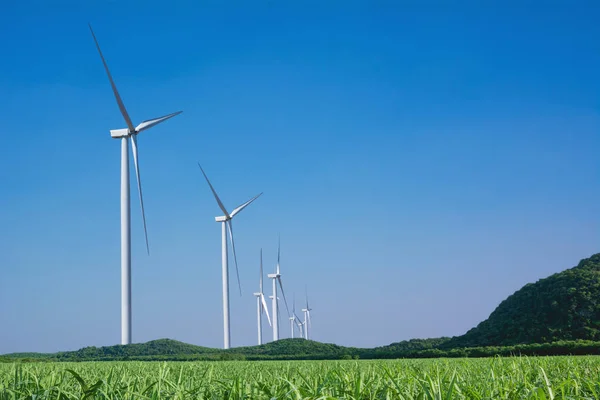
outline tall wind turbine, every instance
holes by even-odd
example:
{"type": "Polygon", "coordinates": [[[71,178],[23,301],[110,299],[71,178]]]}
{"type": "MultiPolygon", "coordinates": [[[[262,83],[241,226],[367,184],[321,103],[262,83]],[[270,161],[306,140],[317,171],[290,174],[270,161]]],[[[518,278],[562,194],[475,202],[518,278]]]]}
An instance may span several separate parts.
{"type": "Polygon", "coordinates": [[[262,192],[236,208],[230,214],[226,209],[199,163],[198,164],[215,198],[219,207],[225,215],[214,218],[218,222],[222,222],[222,273],[223,295],[224,338],[224,349],[230,349],[230,328],[229,305],[229,287],[228,264],[227,231],[228,231],[233,253],[239,290],[241,296],[241,286],[239,278],[239,274],[235,246],[232,229],[232,218],[249,205],[260,196],[262,192]]]}
{"type": "Polygon", "coordinates": [[[109,80],[120,111],[126,122],[127,128],[114,130],[110,130],[111,137],[121,140],[121,344],[130,344],[132,339],[131,328],[131,247],[130,214],[129,150],[128,152],[129,139],[131,143],[137,181],[147,251],[149,255],[149,248],[143,200],[138,160],[137,135],[142,131],[148,129],[181,113],[180,111],[157,118],[142,122],[135,128],[119,94],[97,40],[90,24],[89,27],[109,80]]]}
{"type": "Polygon", "coordinates": [[[259,288],[259,292],[253,293],[257,298],[257,312],[258,334],[258,345],[262,345],[262,313],[265,312],[270,326],[271,326],[271,321],[263,291],[263,271],[262,248],[260,251],[260,273],[259,288]]]}
{"type": "Polygon", "coordinates": [[[301,310],[304,314],[304,323],[303,321],[305,339],[309,339],[310,337],[309,332],[311,325],[310,311],[312,311],[313,310],[309,307],[308,296],[306,291],[306,307],[301,310]]]}
{"type": "Polygon", "coordinates": [[[268,274],[268,278],[274,279],[273,280],[272,311],[273,319],[273,340],[275,341],[279,340],[279,327],[278,304],[277,289],[277,285],[279,285],[283,296],[286,309],[289,316],[289,310],[286,299],[282,284],[280,270],[280,239],[278,245],[278,252],[276,270],[275,274],[268,274]]]}

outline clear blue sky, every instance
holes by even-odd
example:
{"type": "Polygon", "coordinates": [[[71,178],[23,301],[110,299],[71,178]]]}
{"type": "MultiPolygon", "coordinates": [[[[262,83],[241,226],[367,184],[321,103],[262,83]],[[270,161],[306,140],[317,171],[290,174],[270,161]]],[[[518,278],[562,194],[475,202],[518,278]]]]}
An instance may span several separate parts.
{"type": "Polygon", "coordinates": [[[258,249],[264,248],[266,270],[275,267],[277,236],[281,233],[283,278],[288,297],[300,297],[307,283],[314,312],[314,339],[343,345],[374,346],[407,339],[459,335],[480,322],[505,298],[523,285],[569,267],[600,249],[598,152],[600,148],[600,8],[592,2],[538,2],[489,2],[486,7],[468,1],[464,6],[375,1],[239,2],[137,2],[91,1],[7,2],[0,13],[0,135],[0,353],[19,351],[54,351],[117,344],[120,340],[119,142],[110,138],[108,129],[125,128],[86,23],[91,22],[134,123],[178,110],[185,113],[140,135],[139,142],[151,255],[146,255],[137,194],[132,186],[133,340],[139,342],[166,337],[206,346],[222,347],[220,227],[213,219],[220,212],[195,162],[201,162],[227,207],[233,207],[261,191],[265,194],[234,220],[244,297],[232,293],[232,346],[255,344],[255,291],[258,286],[258,249]]]}

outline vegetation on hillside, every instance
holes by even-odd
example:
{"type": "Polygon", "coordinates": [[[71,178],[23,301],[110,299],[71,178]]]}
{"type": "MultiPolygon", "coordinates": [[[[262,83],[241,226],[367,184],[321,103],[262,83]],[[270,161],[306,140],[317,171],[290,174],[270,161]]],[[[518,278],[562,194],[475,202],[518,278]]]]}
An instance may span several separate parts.
{"type": "Polygon", "coordinates": [[[174,340],[168,339],[160,339],[145,343],[126,345],[120,345],[100,347],[86,347],[76,351],[56,353],[56,358],[61,361],[78,360],[102,360],[125,359],[133,357],[147,356],[191,355],[213,353],[218,350],[210,348],[189,344],[174,340]]]}
{"type": "Polygon", "coordinates": [[[0,360],[1,362],[3,358],[6,359],[10,359],[17,358],[22,359],[26,358],[31,359],[43,359],[55,356],[55,354],[53,353],[46,353],[24,352],[20,352],[18,353],[11,353],[0,356],[0,360]]]}
{"type": "Polygon", "coordinates": [[[575,267],[540,280],[535,283],[526,285],[502,302],[487,319],[463,335],[452,339],[443,344],[443,348],[486,346],[507,346],[519,344],[544,343],[566,340],[585,340],[600,341],[600,254],[596,254],[591,257],[583,260],[575,267]]]}
{"type": "Polygon", "coordinates": [[[352,355],[359,353],[360,349],[347,347],[298,338],[294,339],[283,339],[275,342],[271,342],[260,346],[240,347],[228,350],[229,352],[241,354],[248,356],[284,357],[289,356],[304,358],[307,356],[316,357],[324,357],[330,359],[337,359],[347,354],[352,355]]]}
{"type": "Polygon", "coordinates": [[[410,354],[422,351],[425,351],[438,348],[447,342],[451,338],[445,337],[440,338],[420,339],[414,339],[398,342],[368,350],[373,355],[368,358],[383,358],[376,355],[384,356],[390,354],[410,354]]]}
{"type": "MultiPolygon", "coordinates": [[[[329,360],[354,359],[436,358],[483,357],[521,355],[580,355],[591,354],[600,355],[600,342],[584,341],[564,341],[552,343],[460,348],[444,349],[436,346],[436,342],[445,342],[441,339],[426,339],[418,347],[414,341],[401,342],[393,345],[370,349],[353,348],[315,342],[302,339],[284,339],[260,346],[235,348],[227,350],[216,349],[202,350],[198,352],[178,353],[172,349],[159,354],[150,345],[148,351],[143,351],[145,344],[137,344],[135,352],[127,352],[128,346],[115,346],[99,348],[92,352],[80,351],[49,354],[34,358],[10,358],[11,361],[33,362],[48,361],[60,361],[64,362],[77,361],[223,361],[250,360],[329,360]]],[[[189,345],[179,342],[171,341],[175,349],[189,345]]]]}

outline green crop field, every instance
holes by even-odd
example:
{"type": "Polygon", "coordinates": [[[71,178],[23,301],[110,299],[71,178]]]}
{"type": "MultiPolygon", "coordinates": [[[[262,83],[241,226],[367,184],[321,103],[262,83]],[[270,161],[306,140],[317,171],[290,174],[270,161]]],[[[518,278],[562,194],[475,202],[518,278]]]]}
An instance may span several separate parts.
{"type": "Polygon", "coordinates": [[[600,399],[600,358],[594,356],[576,357],[453,359],[354,361],[180,362],[110,362],[52,363],[14,363],[0,364],[0,399],[256,399],[553,399],[600,399]]]}

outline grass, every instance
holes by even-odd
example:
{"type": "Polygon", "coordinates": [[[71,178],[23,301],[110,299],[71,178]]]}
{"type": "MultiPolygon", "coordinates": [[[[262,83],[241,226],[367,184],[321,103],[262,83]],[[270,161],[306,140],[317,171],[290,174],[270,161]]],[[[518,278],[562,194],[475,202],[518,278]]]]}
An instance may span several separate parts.
{"type": "Polygon", "coordinates": [[[600,358],[594,356],[576,357],[453,359],[357,361],[181,362],[109,362],[0,364],[0,399],[273,399],[517,399],[600,399],[600,358]]]}

